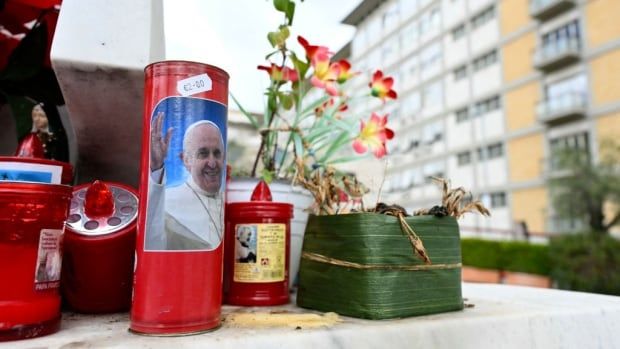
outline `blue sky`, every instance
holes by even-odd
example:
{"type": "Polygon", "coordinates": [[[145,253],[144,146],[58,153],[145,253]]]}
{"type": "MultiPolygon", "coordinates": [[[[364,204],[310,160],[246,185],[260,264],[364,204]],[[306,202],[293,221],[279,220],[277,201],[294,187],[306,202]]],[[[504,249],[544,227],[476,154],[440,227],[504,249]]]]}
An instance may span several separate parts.
{"type": "MultiPolygon", "coordinates": [[[[281,20],[280,14],[274,10],[270,0],[247,0],[211,1],[192,0],[180,1],[164,0],[166,48],[166,59],[179,59],[199,61],[219,66],[231,75],[230,90],[242,103],[245,108],[262,113],[264,103],[263,92],[268,83],[265,72],[256,70],[257,65],[266,63],[264,56],[272,50],[266,38],[267,32],[276,29],[281,20]]],[[[307,0],[303,2],[298,1],[292,32],[293,39],[299,34],[307,38],[311,43],[325,45],[336,51],[348,42],[353,36],[355,28],[339,23],[361,0],[307,0]]],[[[301,48],[297,45],[295,50],[302,52],[301,48]]]]}

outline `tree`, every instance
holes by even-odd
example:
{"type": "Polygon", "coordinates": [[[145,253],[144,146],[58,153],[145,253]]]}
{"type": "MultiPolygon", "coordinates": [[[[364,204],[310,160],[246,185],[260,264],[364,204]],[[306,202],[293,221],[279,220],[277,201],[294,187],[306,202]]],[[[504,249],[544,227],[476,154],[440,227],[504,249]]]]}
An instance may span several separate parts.
{"type": "Polygon", "coordinates": [[[598,161],[594,162],[587,152],[582,150],[566,149],[553,154],[554,164],[559,173],[551,178],[549,182],[552,194],[553,209],[559,218],[571,219],[584,217],[592,232],[607,233],[612,226],[620,223],[620,143],[610,139],[606,139],[601,142],[598,161]],[[612,207],[610,217],[605,217],[606,204],[612,207]]]}

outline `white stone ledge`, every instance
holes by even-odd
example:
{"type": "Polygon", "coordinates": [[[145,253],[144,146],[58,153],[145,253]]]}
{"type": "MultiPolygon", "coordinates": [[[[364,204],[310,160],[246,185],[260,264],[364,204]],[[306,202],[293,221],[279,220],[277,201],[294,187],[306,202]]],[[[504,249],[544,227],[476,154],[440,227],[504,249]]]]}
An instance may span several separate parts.
{"type": "MultiPolygon", "coordinates": [[[[501,285],[475,284],[464,284],[463,293],[468,303],[476,306],[456,312],[396,320],[372,321],[349,318],[343,318],[344,322],[329,328],[295,330],[288,328],[235,328],[225,325],[217,331],[201,335],[181,337],[145,337],[128,333],[128,314],[93,316],[64,313],[61,332],[46,337],[0,344],[0,348],[158,348],[313,348],[521,348],[620,348],[620,297],[616,297],[582,293],[501,285]]],[[[290,305],[276,308],[300,312],[306,311],[290,305]]],[[[224,313],[235,311],[235,307],[224,307],[224,313]]],[[[260,311],[266,311],[274,308],[265,308],[260,311]]]]}

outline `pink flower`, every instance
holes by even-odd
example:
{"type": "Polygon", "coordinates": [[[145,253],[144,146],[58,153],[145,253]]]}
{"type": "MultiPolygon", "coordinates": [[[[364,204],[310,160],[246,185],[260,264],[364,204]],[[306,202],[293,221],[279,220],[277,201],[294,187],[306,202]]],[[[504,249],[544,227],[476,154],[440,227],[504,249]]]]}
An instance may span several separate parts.
{"type": "Polygon", "coordinates": [[[371,95],[380,99],[385,102],[386,98],[397,99],[397,94],[392,88],[394,81],[392,77],[383,77],[383,74],[381,70],[377,70],[373,75],[372,82],[368,84],[371,89],[371,95]]]}
{"type": "Polygon", "coordinates": [[[311,79],[311,83],[316,87],[325,89],[328,94],[332,96],[338,96],[339,92],[336,85],[336,82],[340,73],[340,66],[336,63],[330,63],[329,54],[320,52],[315,55],[311,62],[312,66],[314,69],[314,73],[311,79]]]}
{"type": "Polygon", "coordinates": [[[375,157],[380,158],[387,154],[386,146],[386,142],[394,137],[394,132],[390,129],[386,127],[388,114],[382,117],[373,112],[367,124],[361,121],[360,134],[355,139],[353,143],[353,147],[356,152],[361,154],[366,152],[369,148],[374,153],[375,157]]]}
{"type": "Polygon", "coordinates": [[[270,67],[264,66],[258,66],[257,69],[264,70],[268,72],[272,81],[279,82],[286,82],[288,81],[295,82],[298,80],[298,76],[297,72],[293,69],[286,67],[281,68],[277,65],[272,63],[270,67]]]}

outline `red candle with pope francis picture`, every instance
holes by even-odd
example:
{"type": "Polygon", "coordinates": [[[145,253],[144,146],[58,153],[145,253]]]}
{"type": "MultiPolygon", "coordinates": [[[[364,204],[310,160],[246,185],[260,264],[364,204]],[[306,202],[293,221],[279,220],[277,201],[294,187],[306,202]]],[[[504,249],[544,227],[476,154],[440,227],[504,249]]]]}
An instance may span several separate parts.
{"type": "Polygon", "coordinates": [[[130,332],[148,335],[182,335],[212,330],[220,326],[222,295],[222,272],[224,209],[224,200],[226,185],[226,157],[228,74],[219,68],[201,63],[182,61],[165,61],[151,64],[144,69],[146,74],[140,185],[140,199],[136,253],[136,268],[134,276],[134,293],[132,302],[130,332]]]}

